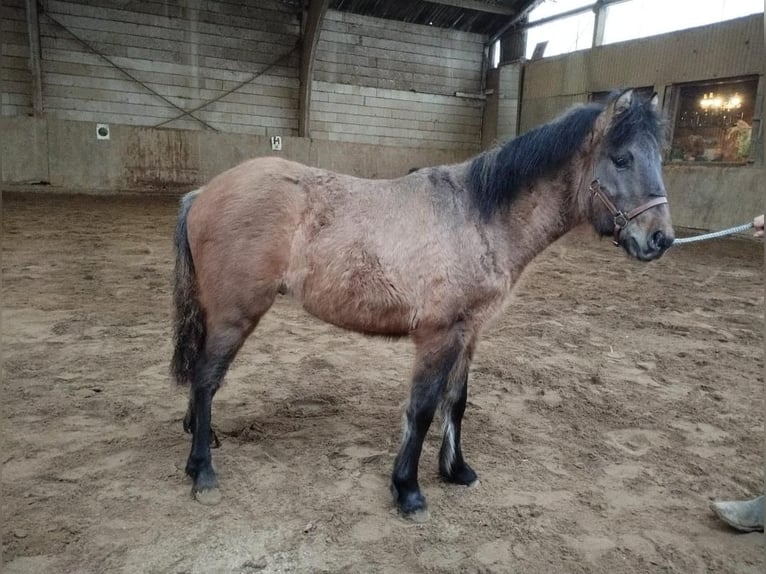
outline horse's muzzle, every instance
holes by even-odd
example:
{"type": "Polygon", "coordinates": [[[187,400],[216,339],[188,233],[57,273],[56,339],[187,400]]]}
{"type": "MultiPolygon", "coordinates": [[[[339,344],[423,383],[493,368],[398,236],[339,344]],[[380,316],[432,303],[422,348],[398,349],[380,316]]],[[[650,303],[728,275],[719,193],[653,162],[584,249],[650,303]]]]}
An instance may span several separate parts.
{"type": "Polygon", "coordinates": [[[648,237],[645,245],[641,245],[639,241],[635,236],[629,235],[622,241],[622,245],[630,255],[641,261],[651,261],[660,258],[672,245],[675,239],[673,233],[667,234],[661,230],[657,230],[648,237]]]}

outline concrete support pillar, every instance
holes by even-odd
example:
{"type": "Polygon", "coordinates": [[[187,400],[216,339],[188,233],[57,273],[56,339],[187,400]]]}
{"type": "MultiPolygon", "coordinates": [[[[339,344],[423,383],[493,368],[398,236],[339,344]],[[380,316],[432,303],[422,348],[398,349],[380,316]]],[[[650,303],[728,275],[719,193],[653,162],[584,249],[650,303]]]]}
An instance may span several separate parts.
{"type": "Polygon", "coordinates": [[[483,112],[482,125],[482,149],[487,149],[491,147],[496,143],[497,139],[498,108],[499,92],[499,69],[489,69],[486,76],[485,90],[486,98],[483,112]]]}

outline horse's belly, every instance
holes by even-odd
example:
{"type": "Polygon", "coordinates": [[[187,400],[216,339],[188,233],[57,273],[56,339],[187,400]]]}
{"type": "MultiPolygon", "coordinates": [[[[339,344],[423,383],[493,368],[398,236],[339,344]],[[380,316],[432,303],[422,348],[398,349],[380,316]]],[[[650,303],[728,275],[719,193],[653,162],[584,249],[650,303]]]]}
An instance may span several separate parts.
{"type": "Polygon", "coordinates": [[[349,312],[351,307],[347,304],[343,309],[335,308],[328,308],[326,301],[318,305],[314,305],[309,302],[304,302],[304,309],[314,316],[326,322],[345,329],[366,334],[399,337],[408,335],[411,331],[407,318],[397,311],[385,310],[378,314],[374,310],[361,306],[353,306],[353,312],[349,312]]]}
{"type": "Polygon", "coordinates": [[[331,264],[307,274],[299,288],[291,291],[297,297],[308,312],[322,320],[343,328],[364,333],[392,336],[403,336],[412,331],[417,314],[411,302],[412,297],[406,296],[404,290],[397,287],[385,277],[367,268],[346,267],[341,273],[334,270],[331,264]]]}

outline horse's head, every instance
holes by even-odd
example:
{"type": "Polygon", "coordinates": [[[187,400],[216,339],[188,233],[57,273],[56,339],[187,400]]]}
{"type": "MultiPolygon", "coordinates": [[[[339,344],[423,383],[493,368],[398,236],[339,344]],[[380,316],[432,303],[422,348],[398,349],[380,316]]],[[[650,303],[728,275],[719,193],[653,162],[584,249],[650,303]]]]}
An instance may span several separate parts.
{"type": "Polygon", "coordinates": [[[659,258],[674,242],[674,234],[662,174],[661,146],[662,142],[662,126],[656,95],[649,99],[642,99],[632,91],[626,91],[607,106],[599,119],[602,137],[594,168],[594,177],[589,189],[591,205],[591,221],[600,234],[613,236],[615,243],[621,246],[632,256],[644,262],[659,258]]]}

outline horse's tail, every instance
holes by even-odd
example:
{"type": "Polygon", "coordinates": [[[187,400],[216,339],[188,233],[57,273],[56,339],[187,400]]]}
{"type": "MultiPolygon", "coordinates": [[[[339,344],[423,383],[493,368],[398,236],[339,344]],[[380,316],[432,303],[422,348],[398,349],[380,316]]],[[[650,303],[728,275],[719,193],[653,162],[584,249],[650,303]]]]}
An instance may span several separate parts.
{"type": "Polygon", "coordinates": [[[205,318],[198,300],[198,288],[192,256],[187,233],[187,218],[189,210],[198,192],[190,192],[182,198],[175,231],[174,244],[176,254],[173,297],[174,301],[174,351],[171,364],[171,371],[178,385],[191,384],[196,359],[203,350],[206,336],[205,318]]]}

